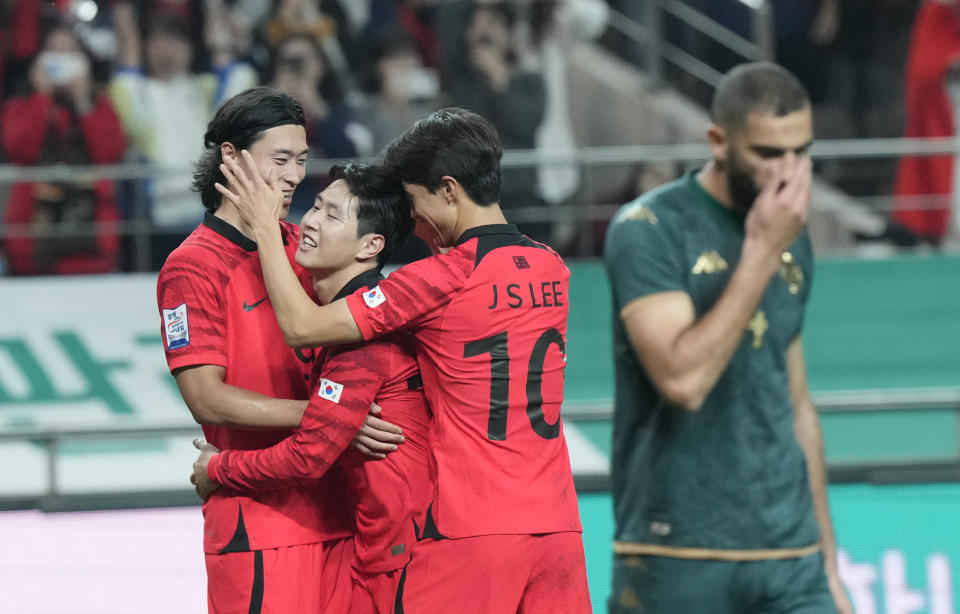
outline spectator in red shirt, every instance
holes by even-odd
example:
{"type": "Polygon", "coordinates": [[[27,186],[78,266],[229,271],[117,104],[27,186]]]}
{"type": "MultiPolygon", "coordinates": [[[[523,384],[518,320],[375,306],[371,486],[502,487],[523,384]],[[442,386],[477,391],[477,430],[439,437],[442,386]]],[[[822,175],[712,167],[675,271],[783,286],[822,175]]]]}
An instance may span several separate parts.
{"type": "MultiPolygon", "coordinates": [[[[29,94],[8,99],[0,117],[3,152],[10,162],[26,165],[50,165],[60,163],[79,165],[116,163],[123,156],[126,144],[123,130],[108,98],[100,92],[91,75],[91,60],[79,39],[65,26],[56,26],[46,36],[38,54],[33,59],[28,73],[29,94]]],[[[119,242],[113,223],[118,219],[113,182],[106,180],[68,180],[16,183],[12,188],[3,221],[10,225],[27,225],[29,232],[20,232],[13,226],[5,244],[11,274],[29,274],[108,273],[116,267],[119,242]],[[69,235],[60,236],[62,230],[70,230],[69,235]]]]}

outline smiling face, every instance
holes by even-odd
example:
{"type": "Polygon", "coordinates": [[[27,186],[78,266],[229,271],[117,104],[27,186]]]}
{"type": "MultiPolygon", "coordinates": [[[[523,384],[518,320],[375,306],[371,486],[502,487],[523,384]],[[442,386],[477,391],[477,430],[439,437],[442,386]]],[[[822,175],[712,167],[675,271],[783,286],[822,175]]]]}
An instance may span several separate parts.
{"type": "Polygon", "coordinates": [[[415,221],[414,234],[425,242],[434,254],[439,253],[445,248],[451,248],[458,237],[451,235],[455,232],[456,222],[456,211],[442,194],[443,186],[435,192],[431,192],[423,186],[415,184],[404,183],[404,187],[412,202],[411,215],[415,221]]]}
{"type": "Polygon", "coordinates": [[[742,129],[727,131],[726,157],[723,163],[733,207],[745,211],[749,209],[761,190],[766,178],[777,166],[782,165],[787,173],[783,181],[789,180],[789,173],[796,168],[799,160],[808,156],[808,150],[813,141],[812,118],[810,107],[806,107],[792,113],[779,117],[769,114],[750,113],[742,129]]]}
{"type": "Polygon", "coordinates": [[[249,151],[255,162],[262,177],[266,179],[272,174],[277,180],[283,192],[284,201],[281,219],[287,216],[295,188],[305,177],[305,165],[308,152],[305,130],[303,126],[292,124],[274,127],[264,131],[261,137],[249,147],[249,151]]]}
{"type": "Polygon", "coordinates": [[[357,198],[350,192],[345,180],[336,180],[318,195],[312,208],[305,213],[301,221],[301,239],[295,257],[296,262],[308,270],[317,272],[342,270],[356,261],[358,254],[363,246],[363,237],[358,237],[357,198]]]}

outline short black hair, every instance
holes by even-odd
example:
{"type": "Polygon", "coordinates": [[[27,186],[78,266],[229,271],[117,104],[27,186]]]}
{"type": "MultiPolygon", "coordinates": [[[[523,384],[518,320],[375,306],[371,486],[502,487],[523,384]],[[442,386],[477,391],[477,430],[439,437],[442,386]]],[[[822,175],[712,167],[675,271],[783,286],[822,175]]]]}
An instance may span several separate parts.
{"type": "Polygon", "coordinates": [[[230,142],[238,150],[248,149],[261,138],[266,130],[277,126],[290,125],[306,126],[303,108],[294,98],[276,89],[268,87],[256,87],[244,91],[227,100],[218,110],[208,125],[204,138],[205,151],[194,165],[192,190],[200,193],[202,202],[206,209],[214,212],[220,204],[220,195],[213,185],[217,182],[225,185],[225,179],[219,168],[223,161],[220,148],[223,143],[230,142]]]}
{"type": "Polygon", "coordinates": [[[738,65],[724,75],[715,92],[711,106],[711,120],[716,124],[728,129],[740,129],[745,125],[747,116],[752,113],[771,114],[775,117],[782,117],[810,106],[810,98],[804,86],[794,75],[784,68],[771,62],[757,62],[738,65]]]}
{"type": "Polygon", "coordinates": [[[369,233],[381,234],[385,240],[384,248],[378,256],[378,267],[382,267],[392,253],[400,247],[409,235],[413,227],[410,199],[400,180],[388,173],[383,166],[364,164],[334,165],[329,172],[329,178],[333,181],[344,179],[350,192],[358,201],[357,212],[357,238],[369,233]]]}
{"type": "Polygon", "coordinates": [[[388,146],[384,161],[386,169],[403,182],[422,186],[432,192],[440,188],[442,176],[451,176],[461,184],[469,197],[479,205],[487,206],[499,202],[501,181],[500,161],[503,151],[502,141],[495,128],[479,114],[460,108],[452,107],[438,110],[419,120],[388,146]]]}

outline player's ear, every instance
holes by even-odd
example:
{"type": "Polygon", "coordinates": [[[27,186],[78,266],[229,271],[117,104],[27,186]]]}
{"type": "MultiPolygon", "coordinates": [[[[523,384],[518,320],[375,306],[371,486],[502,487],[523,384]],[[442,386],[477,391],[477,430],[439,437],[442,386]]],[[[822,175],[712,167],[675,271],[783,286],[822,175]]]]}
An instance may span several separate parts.
{"type": "Polygon", "coordinates": [[[725,165],[728,155],[728,149],[729,143],[728,134],[725,128],[716,124],[711,124],[707,131],[708,143],[713,159],[721,165],[725,165]]]}
{"type": "Polygon", "coordinates": [[[372,258],[376,258],[383,250],[385,246],[385,239],[383,235],[374,233],[367,233],[360,238],[360,246],[357,255],[357,260],[368,260],[372,258]]]}
{"type": "Polygon", "coordinates": [[[223,142],[220,147],[221,158],[225,161],[229,159],[236,160],[240,159],[239,153],[233,144],[229,142],[223,142]]]}
{"type": "Polygon", "coordinates": [[[456,179],[446,175],[441,178],[440,186],[436,192],[443,197],[447,204],[451,204],[465,196],[462,187],[456,179]]]}

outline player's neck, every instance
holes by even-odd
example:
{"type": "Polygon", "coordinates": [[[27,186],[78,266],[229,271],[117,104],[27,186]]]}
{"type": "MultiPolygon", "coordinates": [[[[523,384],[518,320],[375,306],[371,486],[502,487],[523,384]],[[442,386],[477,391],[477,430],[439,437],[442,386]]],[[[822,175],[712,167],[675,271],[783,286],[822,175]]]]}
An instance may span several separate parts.
{"type": "Polygon", "coordinates": [[[714,161],[710,161],[697,174],[696,179],[704,190],[719,203],[725,207],[732,208],[732,199],[729,189],[729,183],[726,174],[719,169],[714,161]]]}
{"type": "Polygon", "coordinates": [[[507,224],[508,222],[503,213],[498,203],[494,203],[488,206],[482,206],[469,202],[460,205],[460,212],[454,239],[458,239],[464,232],[476,227],[495,224],[507,224]]]}
{"type": "Polygon", "coordinates": [[[253,233],[247,225],[243,223],[239,213],[235,206],[228,201],[223,200],[216,210],[214,215],[233,226],[249,239],[254,240],[253,233]]]}
{"type": "Polygon", "coordinates": [[[329,304],[344,287],[357,276],[376,267],[376,260],[369,262],[356,262],[339,270],[313,270],[313,287],[316,296],[323,305],[329,304]]]}

